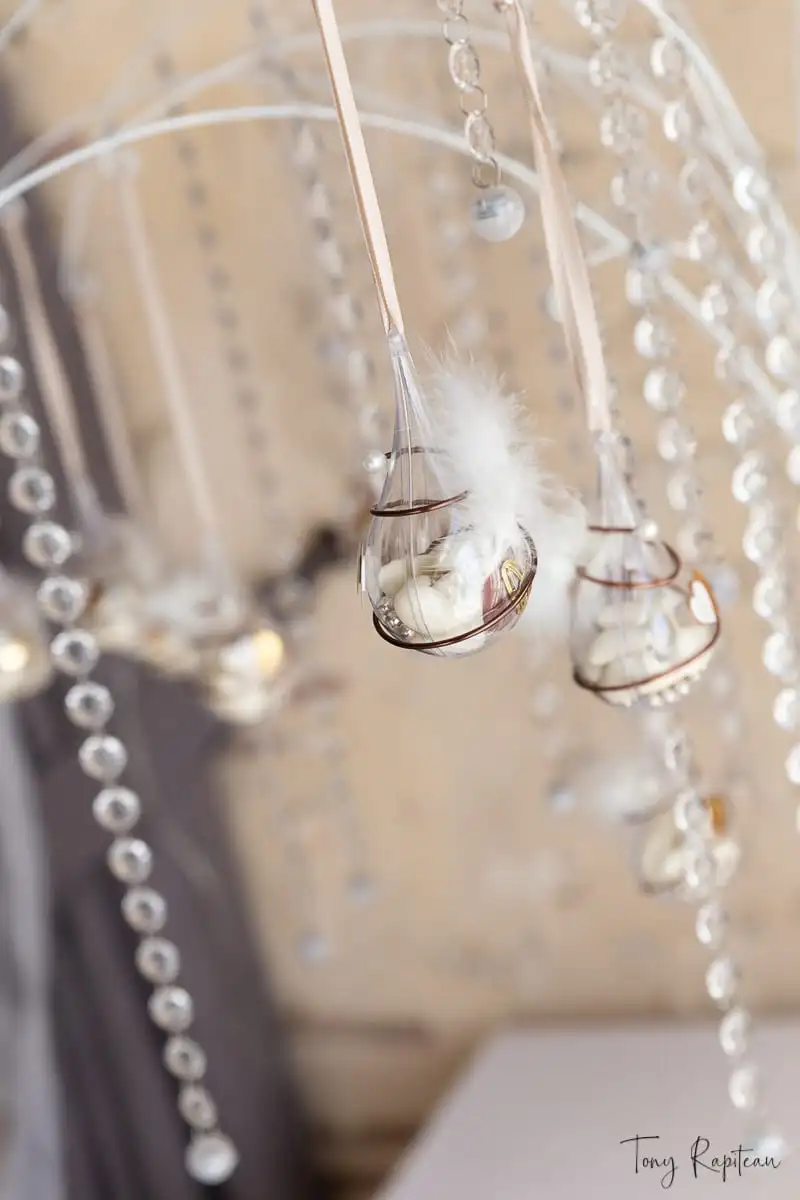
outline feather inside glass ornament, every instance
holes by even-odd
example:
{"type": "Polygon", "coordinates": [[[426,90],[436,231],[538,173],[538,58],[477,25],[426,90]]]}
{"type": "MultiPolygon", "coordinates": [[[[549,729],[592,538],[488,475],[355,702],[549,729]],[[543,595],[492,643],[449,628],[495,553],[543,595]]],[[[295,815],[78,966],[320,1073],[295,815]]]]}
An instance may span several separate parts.
{"type": "Polygon", "coordinates": [[[524,479],[534,460],[520,449],[521,431],[513,425],[514,404],[488,376],[449,365],[438,370],[428,389],[421,388],[407,342],[383,223],[334,11],[330,0],[314,0],[344,147],[373,274],[393,371],[396,407],[394,437],[382,494],[372,510],[372,523],[358,565],[359,587],[369,596],[376,630],[390,644],[439,656],[459,656],[477,651],[519,621],[536,577],[538,557],[528,522],[532,514],[539,517],[544,488],[524,479]]]}
{"type": "Polygon", "coordinates": [[[512,407],[490,378],[471,368],[440,367],[423,396],[405,342],[395,334],[389,337],[399,415],[384,489],[376,505],[364,552],[365,581],[377,631],[390,643],[439,655],[471,653],[483,648],[489,639],[516,623],[525,606],[536,574],[537,556],[533,542],[522,523],[526,460],[515,451],[512,407]]]}
{"type": "Polygon", "coordinates": [[[575,681],[607,702],[627,707],[641,700],[656,706],[683,696],[708,665],[720,633],[719,615],[709,584],[698,574],[687,575],[675,550],[659,539],[657,527],[645,519],[633,494],[619,436],[614,431],[608,376],[586,261],[575,224],[571,203],[542,102],[522,0],[496,0],[496,7],[506,15],[513,50],[528,107],[534,155],[539,172],[542,220],[555,293],[570,360],[586,406],[586,419],[597,457],[597,496],[590,538],[573,586],[571,648],[575,681]]]}

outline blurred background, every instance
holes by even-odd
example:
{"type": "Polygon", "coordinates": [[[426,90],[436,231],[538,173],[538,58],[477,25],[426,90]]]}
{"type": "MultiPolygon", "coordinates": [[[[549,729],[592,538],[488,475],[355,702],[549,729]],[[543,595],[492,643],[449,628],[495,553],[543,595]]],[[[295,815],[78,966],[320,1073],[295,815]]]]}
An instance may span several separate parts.
{"type": "MultiPolygon", "coordinates": [[[[5,1],[0,12],[0,267],[4,352],[25,368],[27,397],[94,592],[90,615],[130,762],[125,781],[142,795],[142,833],[155,852],[153,884],[165,898],[214,1098],[242,1161],[220,1193],[232,1199],[371,1196],[484,1036],[498,1027],[685,1017],[708,1012],[705,951],[684,896],[659,717],[614,712],[573,686],[567,648],[542,646],[532,622],[478,657],[450,663],[399,653],[374,634],[369,606],[355,595],[355,560],[394,415],[389,365],[336,124],[310,4],[195,0],[126,4],[113,0],[5,1]],[[6,188],[26,172],[145,122],[244,108],[236,122],[199,122],[95,155],[7,204],[6,188]]],[[[577,200],[623,426],[649,508],[687,563],[701,565],[718,592],[726,636],[712,671],[683,709],[731,863],[730,926],[748,1005],[759,1013],[797,1011],[800,961],[791,951],[800,911],[792,772],[783,766],[800,719],[797,693],[772,706],[795,682],[790,596],[765,648],[782,581],[791,577],[800,467],[791,450],[800,428],[795,349],[796,111],[792,4],[694,2],[690,32],[712,57],[754,139],[721,103],[715,119],[688,104],[693,123],[671,138],[664,105],[685,99],[681,71],[660,79],[647,64],[665,29],[659,6],[630,1],[614,36],[630,58],[605,66],[579,4],[536,4],[534,30],[566,176],[577,200]],[[612,100],[597,74],[611,68],[640,100],[648,130],[602,126],[612,100]],[[655,171],[646,237],[620,195],[634,155],[655,171]],[[730,189],[753,161],[773,180],[767,212],[730,189]],[[665,358],[686,384],[680,414],[644,380],[665,358]],[[668,328],[669,354],[651,353],[639,329],[644,291],[668,328]],[[755,444],[772,507],[754,514],[742,456],[755,444]],[[732,341],[752,347],[765,383],[760,393],[724,352],[732,341]],[[790,250],[766,252],[777,230],[790,250]]],[[[2,502],[2,646],[26,643],[27,659],[6,658],[3,707],[0,1160],[8,1200],[182,1200],[203,1193],[182,1167],[186,1138],[135,958],[137,926],[119,916],[122,886],[106,872],[108,832],[92,821],[92,786],[77,765],[77,735],[63,716],[64,682],[50,679],[21,537],[28,521],[2,502]]],[[[475,193],[439,5],[432,0],[339,0],[338,7],[414,353],[448,348],[494,362],[534,415],[549,469],[584,492],[594,484],[590,450],[552,296],[531,166],[528,128],[500,19],[488,1],[466,6],[498,150],[516,165],[528,216],[516,238],[496,246],[475,237],[468,218],[475,193]]]]}

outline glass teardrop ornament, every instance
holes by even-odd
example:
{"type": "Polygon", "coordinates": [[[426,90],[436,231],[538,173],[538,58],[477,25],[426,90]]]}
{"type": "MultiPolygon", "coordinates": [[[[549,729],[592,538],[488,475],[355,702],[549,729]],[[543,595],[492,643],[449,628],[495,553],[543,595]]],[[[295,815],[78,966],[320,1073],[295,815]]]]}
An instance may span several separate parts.
{"type": "Polygon", "coordinates": [[[530,534],[519,526],[498,528],[490,513],[485,516],[468,505],[469,493],[454,483],[459,469],[437,446],[436,419],[425,401],[405,339],[395,332],[389,338],[396,404],[395,430],[383,490],[371,512],[372,518],[360,561],[360,579],[372,605],[375,630],[390,644],[443,657],[460,656],[478,651],[517,622],[527,602],[536,572],[537,554],[530,534]]]}

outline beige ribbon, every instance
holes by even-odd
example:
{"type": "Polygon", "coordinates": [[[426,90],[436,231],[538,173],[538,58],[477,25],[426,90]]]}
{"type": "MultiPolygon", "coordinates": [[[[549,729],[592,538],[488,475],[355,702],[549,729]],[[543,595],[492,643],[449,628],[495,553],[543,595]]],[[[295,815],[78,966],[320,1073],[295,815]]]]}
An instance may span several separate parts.
{"type": "Polygon", "coordinates": [[[528,104],[535,160],[540,180],[540,202],[544,235],[559,312],[563,326],[568,353],[586,406],[587,424],[591,432],[609,432],[612,427],[608,382],[602,342],[585,258],[574,219],[572,203],[558,159],[539,90],[527,22],[520,0],[496,0],[496,6],[506,17],[513,50],[528,104]]]}
{"type": "Polygon", "coordinates": [[[383,321],[387,334],[394,330],[402,334],[404,328],[384,226],[339,30],[332,0],[312,0],[322,42],[346,156],[376,288],[383,321]]]}

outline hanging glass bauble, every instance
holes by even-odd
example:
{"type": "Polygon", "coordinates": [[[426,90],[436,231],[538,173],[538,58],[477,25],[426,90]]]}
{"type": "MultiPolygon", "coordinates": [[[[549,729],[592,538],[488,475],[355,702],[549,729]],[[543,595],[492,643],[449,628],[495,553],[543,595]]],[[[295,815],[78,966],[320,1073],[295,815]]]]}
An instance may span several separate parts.
{"type": "Polygon", "coordinates": [[[689,901],[701,900],[705,894],[727,886],[740,864],[741,848],[733,832],[733,806],[726,797],[715,794],[699,801],[706,813],[710,869],[706,878],[693,871],[690,859],[694,851],[678,805],[654,818],[645,828],[637,851],[637,872],[642,890],[649,894],[663,894],[689,901]]]}
{"type": "Polygon", "coordinates": [[[517,622],[526,605],[536,572],[537,556],[533,541],[511,512],[482,511],[469,488],[459,487],[460,464],[447,452],[443,427],[425,405],[405,341],[397,333],[390,338],[397,416],[385,483],[377,504],[371,509],[372,519],[360,562],[360,582],[372,604],[376,632],[393,645],[440,656],[456,656],[476,652],[517,622]]]}
{"type": "Polygon", "coordinates": [[[260,620],[236,639],[223,645],[212,652],[203,671],[206,700],[208,706],[220,719],[230,723],[247,725],[259,722],[279,708],[284,698],[287,680],[285,643],[280,633],[264,621],[260,620]]]}
{"type": "Polygon", "coordinates": [[[601,453],[598,518],[590,527],[591,535],[573,588],[571,649],[575,681],[608,703],[628,707],[641,700],[655,707],[678,699],[687,693],[708,665],[720,634],[719,614],[709,584],[696,572],[685,572],[676,551],[660,540],[653,524],[643,521],[612,452],[601,453]]]}
{"type": "Polygon", "coordinates": [[[194,675],[202,669],[202,650],[217,647],[236,637],[242,626],[246,612],[244,600],[236,590],[220,586],[209,575],[182,573],[167,578],[144,597],[143,605],[141,651],[142,658],[164,674],[178,678],[194,675]]]}

